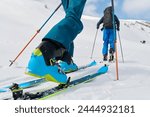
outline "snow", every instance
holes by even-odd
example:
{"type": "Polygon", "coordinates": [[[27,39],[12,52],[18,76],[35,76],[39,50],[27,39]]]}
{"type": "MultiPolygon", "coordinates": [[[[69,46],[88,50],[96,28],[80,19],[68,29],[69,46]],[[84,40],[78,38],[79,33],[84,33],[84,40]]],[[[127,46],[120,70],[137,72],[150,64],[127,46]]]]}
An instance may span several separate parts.
{"type": "MultiPolygon", "coordinates": [[[[119,37],[117,42],[118,48],[119,70],[119,79],[120,80],[116,81],[116,67],[114,62],[110,64],[108,73],[97,77],[91,82],[85,83],[72,88],[66,90],[60,94],[56,96],[49,98],[53,100],[138,100],[150,100],[150,64],[149,60],[150,56],[149,52],[150,48],[150,28],[137,22],[140,22],[144,24],[149,25],[148,21],[136,20],[121,20],[120,36],[123,49],[124,58],[125,62],[123,64],[120,50],[119,37]],[[144,44],[140,43],[144,40],[147,42],[144,44]]],[[[17,60],[12,67],[9,67],[9,60],[13,60],[19,52],[36,32],[49,16],[55,9],[60,2],[57,0],[51,0],[51,3],[47,0],[0,0],[0,37],[0,56],[0,87],[3,87],[9,85],[14,82],[21,83],[19,82],[28,81],[35,78],[28,76],[24,74],[26,67],[32,51],[41,41],[42,37],[46,34],[51,27],[64,17],[63,9],[58,10],[57,12],[50,20],[40,33],[27,48],[21,56],[17,60]]],[[[99,19],[100,18],[88,16],[83,16],[82,19],[84,26],[84,30],[77,37],[75,41],[75,49],[74,60],[79,66],[85,64],[93,60],[99,62],[102,60],[102,56],[101,51],[103,43],[102,38],[103,32],[99,31],[97,36],[96,43],[92,60],[90,58],[96,31],[96,25],[99,19]]],[[[73,78],[71,79],[76,79],[82,76],[93,72],[103,65],[101,62],[99,65],[87,69],[87,71],[82,70],[75,73],[67,74],[73,78]]],[[[29,89],[24,90],[27,91],[31,91],[40,90],[55,86],[56,84],[51,82],[47,82],[36,87],[29,89]]],[[[0,93],[0,100],[10,95],[10,91],[6,93],[0,93]]]]}

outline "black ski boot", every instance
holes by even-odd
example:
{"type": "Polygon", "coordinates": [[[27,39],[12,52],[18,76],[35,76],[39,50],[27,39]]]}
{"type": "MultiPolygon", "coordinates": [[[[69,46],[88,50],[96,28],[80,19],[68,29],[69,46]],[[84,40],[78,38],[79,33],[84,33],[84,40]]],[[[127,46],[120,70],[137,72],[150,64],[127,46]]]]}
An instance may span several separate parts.
{"type": "Polygon", "coordinates": [[[109,54],[109,62],[112,62],[114,59],[114,50],[111,48],[110,47],[109,54]]]}
{"type": "Polygon", "coordinates": [[[103,56],[103,61],[107,61],[107,54],[103,56]]]}

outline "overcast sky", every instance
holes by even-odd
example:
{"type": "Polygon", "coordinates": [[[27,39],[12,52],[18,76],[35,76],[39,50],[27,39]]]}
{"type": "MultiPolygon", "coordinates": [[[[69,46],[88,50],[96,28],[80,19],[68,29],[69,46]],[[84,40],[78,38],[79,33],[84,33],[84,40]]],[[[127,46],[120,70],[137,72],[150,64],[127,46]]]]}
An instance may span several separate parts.
{"type": "MultiPolygon", "coordinates": [[[[146,20],[150,21],[150,0],[114,0],[115,4],[115,13],[119,18],[124,19],[133,19],[146,20]]],[[[111,0],[87,0],[87,3],[85,8],[84,13],[88,15],[97,16],[101,17],[103,13],[103,11],[106,7],[111,5],[111,0]]]]}

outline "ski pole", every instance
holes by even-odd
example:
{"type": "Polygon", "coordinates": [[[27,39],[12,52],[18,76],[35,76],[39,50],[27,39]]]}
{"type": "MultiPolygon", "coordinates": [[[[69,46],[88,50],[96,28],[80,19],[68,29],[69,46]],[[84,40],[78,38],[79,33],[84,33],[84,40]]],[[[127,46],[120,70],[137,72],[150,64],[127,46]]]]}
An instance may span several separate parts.
{"type": "Polygon", "coordinates": [[[36,32],[31,38],[30,40],[19,53],[14,60],[10,60],[10,63],[9,68],[12,64],[13,66],[13,64],[19,57],[27,47],[32,41],[36,36],[42,29],[50,19],[60,7],[62,4],[63,3],[59,4],[58,6],[50,16],[44,23],[36,32]]]}
{"type": "Polygon", "coordinates": [[[115,45],[116,53],[115,51],[116,64],[116,80],[119,80],[119,76],[118,63],[118,56],[117,45],[117,41],[116,41],[115,45]]]}
{"type": "Polygon", "coordinates": [[[92,59],[95,46],[96,39],[97,39],[98,30],[97,28],[96,32],[93,45],[91,55],[90,59],[91,58],[92,59]]]}
{"type": "Polygon", "coordinates": [[[115,48],[116,53],[115,51],[116,63],[116,80],[119,80],[119,76],[118,65],[118,54],[117,50],[118,52],[117,47],[117,43],[116,30],[115,22],[114,13],[114,0],[111,0],[112,5],[112,9],[113,23],[113,27],[114,39],[116,39],[115,48]]]}
{"type": "Polygon", "coordinates": [[[120,45],[122,58],[123,63],[124,63],[124,59],[122,46],[120,35],[119,31],[118,30],[118,34],[120,45]]]}

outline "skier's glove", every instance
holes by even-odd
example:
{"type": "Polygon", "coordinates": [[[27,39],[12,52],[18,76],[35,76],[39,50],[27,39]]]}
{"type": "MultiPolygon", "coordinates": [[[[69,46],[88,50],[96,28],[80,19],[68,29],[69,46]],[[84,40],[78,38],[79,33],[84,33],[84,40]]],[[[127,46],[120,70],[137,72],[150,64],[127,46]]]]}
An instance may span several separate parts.
{"type": "Polygon", "coordinates": [[[99,28],[98,24],[96,28],[99,29],[99,28]]]}
{"type": "Polygon", "coordinates": [[[102,27],[101,30],[102,32],[104,29],[104,27],[102,27]]]}
{"type": "Polygon", "coordinates": [[[121,28],[117,27],[117,31],[120,31],[120,29],[121,28]]]}

